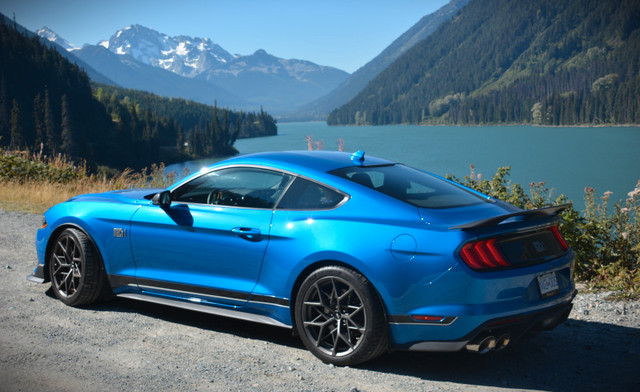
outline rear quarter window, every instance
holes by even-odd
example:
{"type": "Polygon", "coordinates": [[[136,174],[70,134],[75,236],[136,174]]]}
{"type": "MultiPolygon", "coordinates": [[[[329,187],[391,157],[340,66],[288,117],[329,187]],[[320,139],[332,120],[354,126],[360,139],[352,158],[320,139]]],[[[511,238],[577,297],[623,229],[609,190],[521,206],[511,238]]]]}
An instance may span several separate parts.
{"type": "Polygon", "coordinates": [[[348,196],[320,184],[298,177],[293,182],[277,205],[276,209],[283,210],[323,210],[335,208],[341,204],[348,196]]]}

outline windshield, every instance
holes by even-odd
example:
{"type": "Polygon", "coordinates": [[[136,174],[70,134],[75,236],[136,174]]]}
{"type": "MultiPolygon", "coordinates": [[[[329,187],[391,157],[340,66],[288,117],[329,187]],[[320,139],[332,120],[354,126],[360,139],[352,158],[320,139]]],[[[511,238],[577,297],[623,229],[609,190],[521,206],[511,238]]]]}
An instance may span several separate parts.
{"type": "Polygon", "coordinates": [[[418,207],[440,209],[466,206],[488,202],[489,200],[427,173],[399,164],[372,166],[358,166],[339,169],[331,172],[333,174],[360,184],[418,207]]]}

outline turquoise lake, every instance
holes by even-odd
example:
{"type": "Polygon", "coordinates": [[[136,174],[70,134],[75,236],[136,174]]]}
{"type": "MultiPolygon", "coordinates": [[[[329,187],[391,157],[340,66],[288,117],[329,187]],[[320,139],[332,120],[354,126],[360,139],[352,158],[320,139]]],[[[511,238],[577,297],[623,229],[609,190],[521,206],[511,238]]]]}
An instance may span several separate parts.
{"type": "MultiPolygon", "coordinates": [[[[499,166],[511,166],[511,182],[523,184],[527,191],[529,182],[544,181],[547,187],[553,190],[553,196],[564,194],[575,203],[577,208],[583,208],[583,191],[586,186],[593,187],[600,196],[606,191],[613,191],[612,200],[625,199],[640,179],[640,127],[544,127],[522,126],[481,126],[465,127],[443,126],[391,126],[329,127],[323,122],[278,124],[278,136],[237,140],[235,145],[241,154],[266,151],[307,150],[306,136],[312,136],[313,140],[322,142],[325,150],[338,150],[338,139],[344,140],[344,151],[365,150],[366,154],[396,161],[440,175],[452,174],[460,178],[470,173],[470,164],[474,164],[476,173],[481,173],[484,178],[491,178],[499,166]]],[[[206,159],[171,165],[167,170],[181,173],[185,166],[193,172],[219,159],[206,159]]]]}

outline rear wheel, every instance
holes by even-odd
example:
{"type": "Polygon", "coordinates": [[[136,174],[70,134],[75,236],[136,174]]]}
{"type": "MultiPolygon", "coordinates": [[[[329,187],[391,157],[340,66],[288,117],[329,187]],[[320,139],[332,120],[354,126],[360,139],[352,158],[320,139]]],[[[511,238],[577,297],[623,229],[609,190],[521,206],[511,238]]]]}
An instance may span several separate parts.
{"type": "Polygon", "coordinates": [[[364,362],[382,354],[388,347],[388,337],[383,308],[370,282],[360,274],[350,269],[338,266],[331,266],[318,269],[305,279],[298,292],[295,305],[295,317],[297,329],[305,346],[316,356],[324,362],[342,366],[353,365],[364,362]]]}
{"type": "Polygon", "coordinates": [[[53,290],[57,298],[69,306],[78,306],[92,303],[96,301],[104,290],[105,281],[101,266],[100,260],[86,234],[79,230],[69,228],[60,233],[55,240],[49,261],[49,271],[53,290]]]}

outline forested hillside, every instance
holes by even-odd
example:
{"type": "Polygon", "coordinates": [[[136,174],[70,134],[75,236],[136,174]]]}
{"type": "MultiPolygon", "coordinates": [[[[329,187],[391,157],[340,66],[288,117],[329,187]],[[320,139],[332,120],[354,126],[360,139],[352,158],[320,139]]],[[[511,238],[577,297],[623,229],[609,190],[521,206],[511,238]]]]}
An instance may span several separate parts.
{"type": "Polygon", "coordinates": [[[314,120],[324,120],[329,112],[351,100],[377,75],[404,53],[417,43],[427,37],[445,21],[450,19],[463,7],[467,4],[470,0],[450,0],[447,4],[436,11],[423,17],[407,31],[395,40],[377,56],[353,73],[342,83],[328,94],[298,109],[293,113],[286,116],[287,119],[295,121],[314,120]]]}
{"type": "Polygon", "coordinates": [[[380,74],[355,98],[329,115],[328,124],[479,124],[522,123],[545,125],[604,124],[640,123],[640,0],[532,0],[522,1],[500,0],[472,0],[452,21],[446,22],[430,36],[415,46],[380,74]]]}
{"type": "Polygon", "coordinates": [[[220,108],[178,98],[167,98],[146,92],[95,84],[94,89],[96,99],[103,104],[115,125],[117,149],[125,155],[130,155],[134,161],[140,161],[135,167],[140,167],[152,162],[170,162],[202,157],[233,155],[237,152],[233,146],[237,138],[277,135],[276,122],[271,116],[263,111],[256,113],[235,112],[224,108],[220,108]]]}
{"type": "Polygon", "coordinates": [[[50,155],[61,153],[75,159],[84,159],[91,165],[105,165],[118,168],[140,168],[159,161],[170,162],[178,160],[236,153],[233,145],[237,137],[268,135],[276,133],[275,121],[266,113],[240,113],[183,100],[165,98],[147,93],[104,86],[96,86],[93,91],[87,76],[78,66],[69,62],[56,51],[42,44],[37,37],[26,37],[6,23],[0,23],[0,148],[41,150],[50,155]]]}

